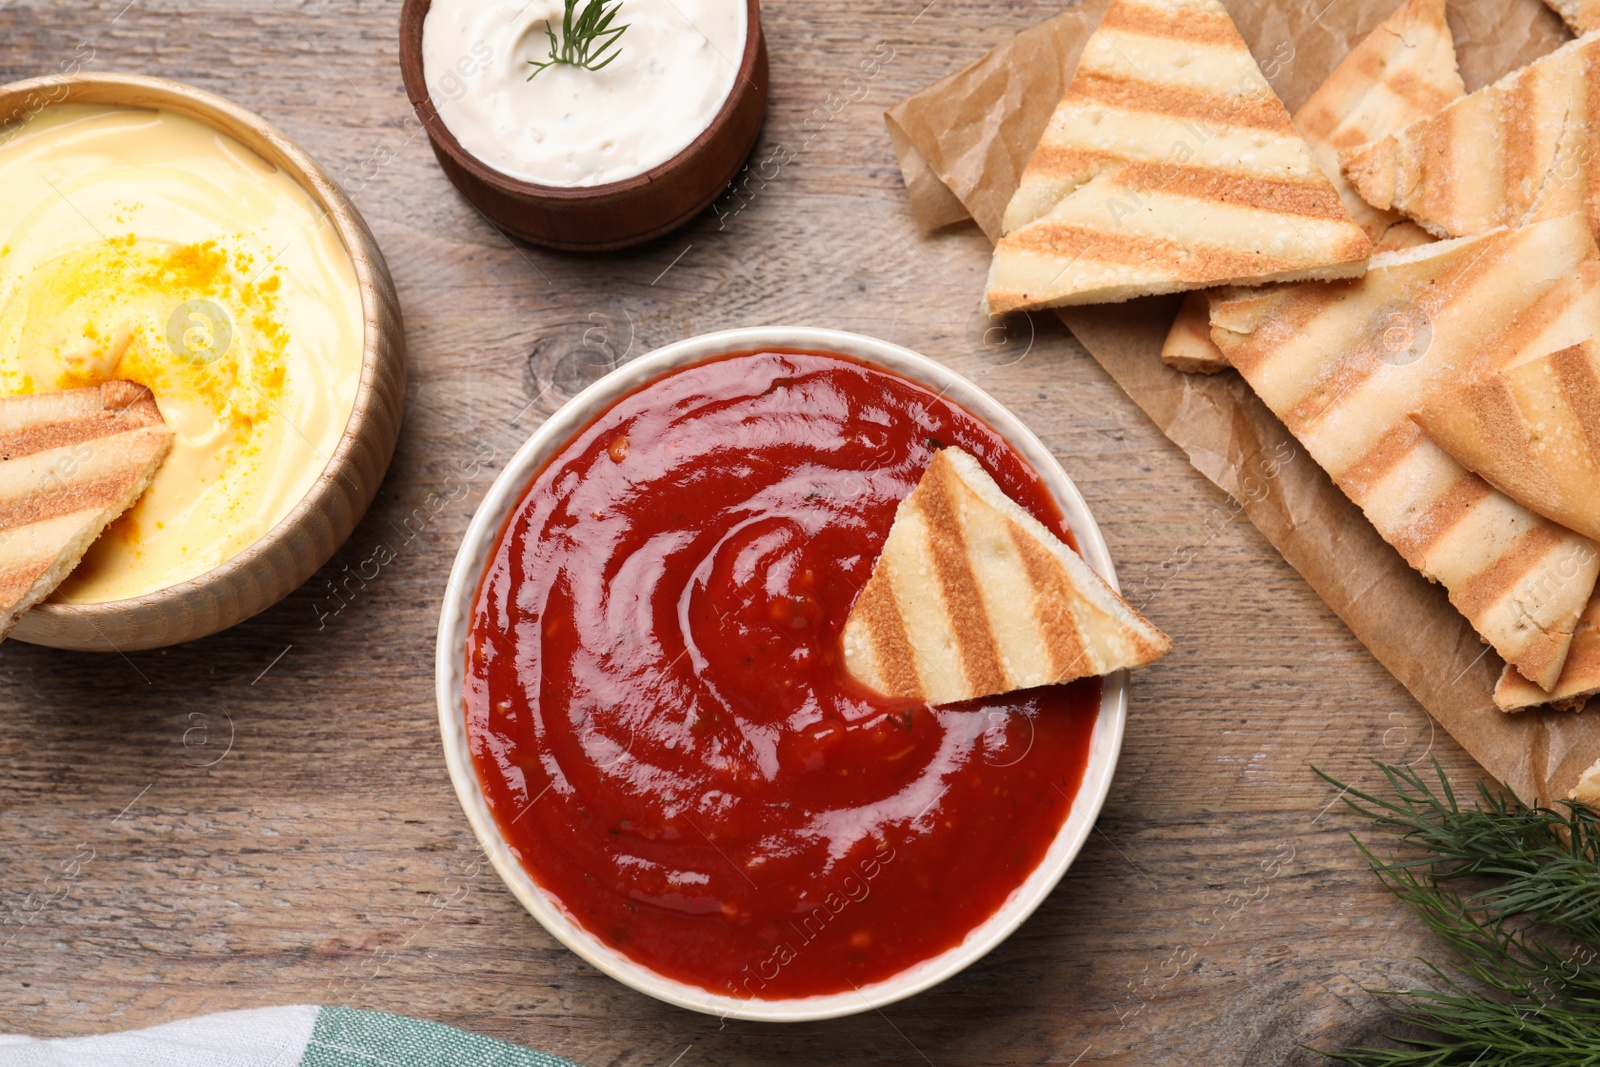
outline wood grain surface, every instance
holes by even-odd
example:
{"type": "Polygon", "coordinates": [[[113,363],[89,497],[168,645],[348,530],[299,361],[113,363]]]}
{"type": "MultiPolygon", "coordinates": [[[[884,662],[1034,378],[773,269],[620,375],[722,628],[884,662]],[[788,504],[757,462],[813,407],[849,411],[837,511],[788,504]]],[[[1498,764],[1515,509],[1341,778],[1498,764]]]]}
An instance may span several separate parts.
{"type": "Polygon", "coordinates": [[[543,1048],[586,1064],[1320,1064],[1301,1044],[1331,1046],[1385,1029],[1363,986],[1427,981],[1415,957],[1430,942],[1373,880],[1346,835],[1353,825],[1309,767],[1369,783],[1373,758],[1408,763],[1436,755],[1462,783],[1478,772],[1217,490],[1201,478],[1049,315],[1016,322],[1007,337],[988,336],[978,310],[988,246],[973,228],[916,235],[880,114],[889,105],[1059,8],[1046,0],[773,0],[765,6],[773,96],[753,175],[683,232],[627,253],[581,259],[513,244],[491,228],[444,181],[400,87],[393,0],[144,0],[77,3],[0,0],[0,81],[76,69],[144,72],[184,80],[258,111],[313,153],[364,213],[394,273],[409,335],[408,415],[394,464],[372,510],[326,568],[267,614],[200,643],[122,657],[0,645],[0,1030],[50,1036],[129,1028],[220,1009],[313,1002],[410,1013],[543,1048]],[[717,1020],[659,1005],[605,978],[551,941],[483,863],[442,767],[431,688],[433,635],[448,567],[477,500],[506,458],[565,397],[618,361],[697,332],[755,324],[815,325],[868,332],[936,357],[1009,404],[1055,451],[1094,509],[1132,598],[1176,643],[1168,659],[1137,676],[1123,762],[1097,831],[1050,901],[1003,946],[964,975],[910,1001],[843,1021],[783,1028],[717,1020]]]}

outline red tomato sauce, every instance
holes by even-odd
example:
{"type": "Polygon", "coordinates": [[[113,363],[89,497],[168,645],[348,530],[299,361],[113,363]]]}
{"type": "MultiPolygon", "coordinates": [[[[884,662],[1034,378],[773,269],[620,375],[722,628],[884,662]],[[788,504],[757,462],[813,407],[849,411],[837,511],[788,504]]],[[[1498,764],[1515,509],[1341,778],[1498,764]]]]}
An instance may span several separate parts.
{"type": "Polygon", "coordinates": [[[735,355],[674,372],[615,403],[541,470],[506,526],[478,593],[468,643],[465,701],[470,749],[493,816],[524,869],[595,937],[658,973],[720,994],[767,999],[838,993],[890,977],[953,946],[996,911],[1038,865],[1065,820],[1082,778],[1101,692],[1098,678],[937,709],[877,698],[852,681],[842,667],[841,630],[895,517],[938,447],[957,444],[977,457],[1002,488],[1056,533],[1069,537],[1062,515],[1031,468],[986,423],[919,384],[837,355],[768,351],[735,355]]]}

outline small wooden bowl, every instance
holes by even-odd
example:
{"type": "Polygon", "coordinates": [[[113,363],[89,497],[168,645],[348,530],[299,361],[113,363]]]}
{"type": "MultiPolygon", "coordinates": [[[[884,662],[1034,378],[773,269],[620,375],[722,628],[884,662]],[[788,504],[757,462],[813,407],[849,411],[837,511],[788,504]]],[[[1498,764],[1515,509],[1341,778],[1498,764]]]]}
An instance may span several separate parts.
{"type": "Polygon", "coordinates": [[[553,187],[526,182],[497,171],[463,148],[441,119],[427,91],[422,55],[423,24],[432,0],[405,0],[401,16],[399,50],[404,85],[444,172],[456,189],[490,221],[512,235],[538,245],[569,251],[603,251],[636,245],[679,228],[714,202],[736,176],[754,146],[764,118],[768,86],[768,61],[761,25],[759,0],[749,0],[745,49],[733,89],[710,125],[676,157],[638,176],[611,183],[584,187],[553,187]]]}
{"type": "Polygon", "coordinates": [[[9,636],[34,644],[89,651],[132,651],[166,646],[203,637],[236,624],[275,604],[316,572],[345,541],[374,498],[396,446],[403,413],[406,380],[404,330],[393,282],[379,247],[354,205],[303,150],[263,119],[219,97],[165,79],[119,74],[79,74],[35,79],[0,86],[0,126],[24,119],[48,106],[70,103],[110,105],[165,110],[190,117],[233,137],[295,180],[333,223],[354,266],[365,320],[362,370],[350,418],[328,465],[300,503],[279,523],[233,559],[193,579],[136,598],[86,605],[44,602],[26,613],[9,636]]]}

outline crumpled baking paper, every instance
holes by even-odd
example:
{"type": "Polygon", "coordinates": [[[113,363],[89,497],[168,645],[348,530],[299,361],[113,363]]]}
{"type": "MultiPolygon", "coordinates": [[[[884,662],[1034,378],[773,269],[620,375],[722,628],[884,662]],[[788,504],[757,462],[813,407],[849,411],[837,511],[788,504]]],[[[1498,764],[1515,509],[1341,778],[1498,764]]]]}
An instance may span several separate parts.
{"type": "MultiPolygon", "coordinates": [[[[1482,766],[1529,803],[1565,797],[1584,769],[1600,757],[1600,715],[1541,711],[1507,715],[1493,705],[1491,694],[1503,664],[1448,602],[1444,590],[1410,569],[1238,376],[1192,376],[1168,369],[1158,355],[1178,302],[1171,297],[1060,311],[1062,319],[1092,356],[1207,477],[1242,504],[1244,512],[1373,653],[1482,766]]],[[[1039,138],[1109,0],[1080,0],[1055,17],[1018,34],[982,58],[897,105],[886,114],[892,144],[902,165],[914,218],[925,231],[972,219],[994,240],[1000,219],[1039,138]]],[[[1304,101],[1350,48],[1398,7],[1398,0],[1223,0],[1265,74],[1291,111],[1304,101]]],[[[1459,0],[1448,8],[1462,72],[1469,92],[1554,49],[1569,36],[1541,0],[1459,0]]]]}

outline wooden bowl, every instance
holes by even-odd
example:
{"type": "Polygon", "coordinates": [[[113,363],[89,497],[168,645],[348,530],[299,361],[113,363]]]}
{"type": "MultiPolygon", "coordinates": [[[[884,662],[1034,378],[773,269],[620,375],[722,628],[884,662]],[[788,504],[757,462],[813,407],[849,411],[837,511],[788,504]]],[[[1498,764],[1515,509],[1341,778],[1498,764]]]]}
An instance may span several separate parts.
{"type": "Polygon", "coordinates": [[[679,228],[714,202],[736,176],[754,146],[764,118],[768,86],[768,61],[761,25],[759,0],[749,0],[746,44],[731,93],[707,129],[675,157],[638,176],[597,186],[559,187],[529,183],[497,171],[463,148],[441,119],[429,95],[422,58],[423,24],[432,0],[405,0],[401,16],[399,50],[404,85],[444,172],[460,193],[490,221],[512,235],[538,245],[569,251],[603,251],[636,245],[679,228]]]}
{"type": "Polygon", "coordinates": [[[403,412],[406,379],[404,330],[393,282],[379,247],[353,204],[304,151],[263,119],[219,97],[164,79],[120,74],[79,74],[28,80],[0,86],[0,125],[21,120],[49,106],[68,103],[112,105],[165,110],[193,118],[233,137],[295,180],[328,216],[353,263],[365,321],[362,369],[351,415],[326,468],[299,504],[280,522],[233,559],[190,580],[134,598],[84,606],[45,602],[25,614],[9,636],[31,643],[78,650],[127,651],[161,647],[200,638],[239,623],[276,603],[314,574],[348,537],[378,491],[397,441],[403,412]]]}

